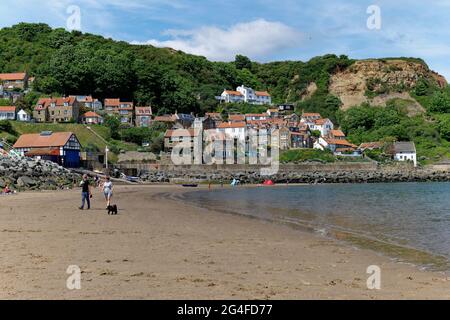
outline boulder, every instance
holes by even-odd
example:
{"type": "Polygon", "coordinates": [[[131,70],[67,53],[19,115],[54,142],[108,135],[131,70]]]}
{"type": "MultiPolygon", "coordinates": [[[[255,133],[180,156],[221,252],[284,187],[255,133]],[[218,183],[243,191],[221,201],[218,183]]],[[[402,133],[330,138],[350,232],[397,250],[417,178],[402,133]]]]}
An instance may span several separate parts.
{"type": "Polygon", "coordinates": [[[20,187],[32,187],[37,185],[38,183],[37,181],[30,177],[26,176],[22,176],[17,179],[17,185],[20,187]]]}

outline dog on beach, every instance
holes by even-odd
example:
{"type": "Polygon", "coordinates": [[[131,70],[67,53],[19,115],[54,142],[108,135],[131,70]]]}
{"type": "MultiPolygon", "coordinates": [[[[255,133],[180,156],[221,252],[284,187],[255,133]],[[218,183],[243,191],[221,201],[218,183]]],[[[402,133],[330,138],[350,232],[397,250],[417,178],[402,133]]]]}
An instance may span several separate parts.
{"type": "Polygon", "coordinates": [[[118,214],[118,210],[117,205],[109,205],[107,209],[108,211],[108,215],[116,215],[118,214]]]}

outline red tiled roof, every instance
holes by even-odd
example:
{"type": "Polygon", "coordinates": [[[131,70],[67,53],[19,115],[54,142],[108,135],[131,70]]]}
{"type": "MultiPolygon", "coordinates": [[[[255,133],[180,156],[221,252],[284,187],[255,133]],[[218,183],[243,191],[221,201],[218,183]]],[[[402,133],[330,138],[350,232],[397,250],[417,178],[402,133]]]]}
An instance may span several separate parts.
{"type": "Polygon", "coordinates": [[[106,98],[105,101],[105,107],[118,107],[121,105],[128,105],[131,107],[133,107],[133,102],[121,102],[119,98],[106,98]]]}
{"type": "Polygon", "coordinates": [[[255,95],[258,96],[266,96],[270,97],[271,96],[268,92],[264,91],[255,91],[255,95]]]}
{"type": "Polygon", "coordinates": [[[26,73],[1,73],[0,76],[0,80],[7,81],[24,80],[26,76],[26,73]]]}
{"type": "Polygon", "coordinates": [[[102,118],[101,116],[94,112],[90,111],[86,112],[83,116],[83,118],[102,118]]]}
{"type": "MultiPolygon", "coordinates": [[[[92,96],[85,96],[79,99],[78,100],[77,96],[72,96],[78,101],[84,103],[94,102],[94,100],[92,96]]],[[[70,97],[72,97],[71,95],[70,97]]]]}
{"type": "Polygon", "coordinates": [[[244,121],[245,119],[245,115],[239,114],[231,114],[233,115],[229,115],[229,117],[228,117],[230,121],[244,121]]]}
{"type": "Polygon", "coordinates": [[[151,116],[152,114],[152,108],[150,107],[135,107],[135,112],[137,116],[142,115],[147,116],[151,116]]]}
{"type": "Polygon", "coordinates": [[[269,116],[265,113],[261,114],[246,114],[245,117],[262,117],[266,118],[269,116]]]}
{"type": "Polygon", "coordinates": [[[55,132],[50,135],[42,135],[38,133],[36,134],[25,134],[21,135],[13,147],[16,148],[33,148],[56,147],[60,147],[64,146],[73,134],[72,132],[55,132]]]}
{"type": "Polygon", "coordinates": [[[244,122],[225,122],[218,125],[219,130],[220,129],[233,128],[244,128],[246,127],[246,123],[244,122]]]}
{"type": "Polygon", "coordinates": [[[163,116],[156,116],[154,120],[156,122],[175,122],[176,120],[174,115],[165,115],[163,116]]]}
{"type": "Polygon", "coordinates": [[[337,137],[345,137],[345,134],[340,130],[331,130],[330,132],[332,136],[337,137]]]}
{"type": "Polygon", "coordinates": [[[321,117],[321,114],[319,113],[304,113],[303,112],[302,117],[321,117]]]}
{"type": "Polygon", "coordinates": [[[112,98],[106,98],[104,102],[106,107],[107,105],[112,106],[118,106],[120,103],[120,99],[116,98],[110,99],[112,98]]]}
{"type": "Polygon", "coordinates": [[[239,96],[243,96],[242,95],[240,92],[231,90],[230,90],[226,90],[223,92],[229,95],[239,96]]]}
{"type": "Polygon", "coordinates": [[[167,130],[165,134],[165,137],[191,137],[195,136],[199,134],[199,131],[194,129],[176,129],[174,130],[167,130]]]}
{"type": "Polygon", "coordinates": [[[16,107],[14,106],[0,106],[0,112],[14,112],[16,111],[16,107]]]}
{"type": "Polygon", "coordinates": [[[326,123],[326,122],[330,120],[326,118],[327,119],[319,119],[315,120],[315,124],[318,125],[322,125],[326,123]]]}
{"type": "Polygon", "coordinates": [[[47,98],[41,98],[39,99],[35,108],[36,110],[40,110],[45,109],[51,106],[53,102],[57,108],[58,107],[64,106],[64,103],[68,103],[70,107],[71,106],[75,103],[76,99],[73,95],[69,97],[65,97],[47,98]]]}
{"type": "Polygon", "coordinates": [[[383,147],[383,143],[381,142],[370,142],[366,143],[362,143],[359,147],[361,149],[378,149],[383,147]]]}
{"type": "Polygon", "coordinates": [[[356,148],[356,146],[344,139],[343,140],[337,139],[324,139],[326,140],[328,144],[338,145],[347,146],[351,147],[356,148]]]}

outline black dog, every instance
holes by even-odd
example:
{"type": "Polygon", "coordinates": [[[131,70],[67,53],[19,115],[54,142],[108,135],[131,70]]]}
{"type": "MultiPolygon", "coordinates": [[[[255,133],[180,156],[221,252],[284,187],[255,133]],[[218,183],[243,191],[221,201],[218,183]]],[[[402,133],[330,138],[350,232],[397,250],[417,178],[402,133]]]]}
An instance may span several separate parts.
{"type": "Polygon", "coordinates": [[[118,214],[118,210],[117,205],[109,205],[107,209],[108,211],[108,215],[116,215],[118,214]]]}

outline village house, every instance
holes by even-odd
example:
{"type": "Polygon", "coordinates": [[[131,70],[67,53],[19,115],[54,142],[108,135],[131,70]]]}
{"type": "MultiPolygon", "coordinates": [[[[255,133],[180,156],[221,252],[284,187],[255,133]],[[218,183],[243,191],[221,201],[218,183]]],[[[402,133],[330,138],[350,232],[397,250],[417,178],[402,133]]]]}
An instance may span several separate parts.
{"type": "Polygon", "coordinates": [[[269,109],[265,112],[267,113],[269,117],[274,118],[278,118],[280,115],[280,113],[278,109],[269,109]]]}
{"type": "Polygon", "coordinates": [[[175,120],[176,124],[177,124],[183,128],[190,128],[192,125],[195,119],[194,115],[192,114],[185,114],[176,112],[174,115],[175,120]]]}
{"type": "Polygon", "coordinates": [[[286,121],[291,124],[297,124],[301,123],[301,119],[297,114],[293,113],[292,114],[286,115],[282,118],[286,121]]]}
{"type": "MultiPolygon", "coordinates": [[[[199,130],[191,128],[191,129],[173,129],[165,131],[164,140],[164,150],[167,156],[174,156],[173,152],[175,147],[179,147],[179,154],[177,154],[180,158],[183,157],[182,151],[186,157],[183,161],[183,164],[195,164],[195,145],[197,144],[198,151],[200,151],[200,159],[197,159],[197,165],[202,163],[201,155],[202,157],[202,132],[199,130]]],[[[172,163],[174,160],[172,157],[171,159],[172,163]]]]}
{"type": "Polygon", "coordinates": [[[223,118],[221,114],[219,113],[206,113],[205,116],[211,118],[214,122],[216,127],[221,123],[223,122],[223,118]]]}
{"type": "Polygon", "coordinates": [[[398,161],[409,161],[413,163],[416,168],[417,164],[417,160],[416,149],[414,142],[394,142],[393,147],[393,155],[395,160],[398,161]]]}
{"type": "Polygon", "coordinates": [[[51,161],[68,168],[78,168],[80,165],[80,155],[81,145],[76,135],[71,132],[57,132],[45,131],[38,134],[27,134],[21,135],[13,147],[13,150],[21,155],[21,156],[32,157],[51,161]]]}
{"type": "Polygon", "coordinates": [[[85,108],[93,110],[95,112],[102,110],[103,107],[101,102],[97,99],[95,99],[91,96],[90,95],[88,96],[74,96],[76,100],[80,103],[80,106],[84,106],[85,108]]]}
{"type": "Polygon", "coordinates": [[[0,106],[0,120],[16,120],[16,107],[14,106],[0,106]]]}
{"type": "Polygon", "coordinates": [[[312,146],[311,135],[307,128],[305,129],[298,127],[290,127],[284,126],[279,129],[279,139],[280,141],[279,146],[281,150],[295,149],[304,148],[311,148],[312,146]]]}
{"type": "Polygon", "coordinates": [[[278,111],[281,113],[285,113],[294,112],[295,108],[295,105],[293,104],[280,104],[282,105],[278,105],[278,111]]]}
{"type": "Polygon", "coordinates": [[[45,98],[40,98],[37,103],[34,109],[33,114],[33,118],[38,122],[56,122],[61,123],[74,121],[78,123],[79,117],[80,106],[77,100],[73,96],[71,97],[45,98]]]}
{"type": "Polygon", "coordinates": [[[104,120],[103,117],[92,111],[87,111],[82,117],[82,123],[90,125],[94,125],[103,124],[104,120]]]}
{"type": "Polygon", "coordinates": [[[325,119],[320,119],[316,120],[311,130],[315,130],[320,131],[322,137],[323,136],[327,136],[330,131],[334,129],[334,125],[331,121],[331,120],[327,118],[325,119]]]}
{"type": "Polygon", "coordinates": [[[220,96],[216,98],[222,102],[229,103],[235,103],[244,102],[244,98],[242,94],[240,92],[231,90],[224,90],[221,96],[220,96]]]}
{"type": "Polygon", "coordinates": [[[243,86],[237,87],[236,91],[230,90],[224,90],[220,97],[216,98],[222,102],[229,103],[236,103],[243,102],[251,104],[263,105],[268,104],[268,105],[272,104],[271,96],[268,92],[264,91],[256,91],[251,88],[243,86]]]}
{"type": "Polygon", "coordinates": [[[313,123],[317,120],[322,119],[322,117],[320,113],[302,113],[301,118],[301,122],[304,123],[313,123]]]}
{"type": "Polygon", "coordinates": [[[145,106],[143,107],[135,107],[135,125],[138,127],[148,127],[151,125],[152,121],[152,108],[149,106],[145,106]]]}
{"type": "Polygon", "coordinates": [[[16,119],[18,121],[23,122],[27,122],[31,121],[31,117],[29,113],[22,109],[21,110],[17,112],[16,119]]]}
{"type": "Polygon", "coordinates": [[[122,125],[126,125],[133,126],[133,112],[134,106],[133,102],[122,102],[117,98],[112,99],[107,97],[104,102],[104,109],[107,115],[111,115],[118,116],[120,121],[122,125]]]}
{"type": "Polygon", "coordinates": [[[0,76],[0,86],[2,87],[2,91],[22,90],[23,90],[27,89],[28,85],[28,74],[25,72],[21,73],[1,73],[0,76]]]}
{"type": "Polygon", "coordinates": [[[175,125],[176,121],[176,119],[174,115],[163,115],[159,116],[156,116],[153,121],[153,122],[162,123],[166,124],[169,128],[171,128],[175,125]]]}
{"type": "Polygon", "coordinates": [[[357,146],[351,143],[345,139],[334,139],[321,136],[314,144],[314,148],[316,149],[323,150],[328,149],[330,150],[336,155],[346,154],[355,152],[357,148],[357,146]]]}
{"type": "Polygon", "coordinates": [[[192,125],[194,129],[199,129],[206,130],[215,129],[216,127],[216,122],[211,118],[207,116],[203,117],[199,117],[195,118],[193,125],[192,125]]]}
{"type": "Polygon", "coordinates": [[[216,128],[216,132],[211,135],[216,137],[214,138],[215,152],[215,156],[221,159],[232,159],[232,163],[237,163],[237,154],[236,149],[239,145],[244,147],[245,152],[245,144],[247,140],[247,124],[244,122],[223,122],[216,128]]]}
{"type": "Polygon", "coordinates": [[[346,138],[346,137],[345,133],[341,130],[330,130],[328,133],[328,137],[332,139],[341,140],[345,140],[346,138]]]}
{"type": "Polygon", "coordinates": [[[240,141],[241,142],[245,142],[246,140],[246,123],[244,122],[225,122],[221,124],[216,128],[216,132],[225,134],[226,136],[231,138],[231,139],[240,141]]]}

